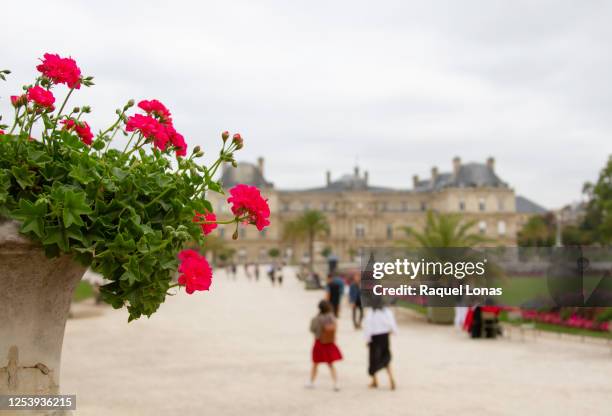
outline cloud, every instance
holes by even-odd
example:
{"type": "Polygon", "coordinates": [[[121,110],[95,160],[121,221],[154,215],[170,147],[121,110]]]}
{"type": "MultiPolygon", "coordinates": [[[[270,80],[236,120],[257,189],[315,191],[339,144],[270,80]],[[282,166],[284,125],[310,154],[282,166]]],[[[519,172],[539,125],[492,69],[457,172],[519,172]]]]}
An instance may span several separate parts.
{"type": "Polygon", "coordinates": [[[594,180],[612,149],[610,138],[612,131],[612,88],[609,78],[612,56],[608,45],[612,30],[606,19],[612,11],[610,3],[557,1],[531,2],[446,1],[424,2],[390,1],[342,1],[282,2],[68,2],[12,3],[4,7],[3,66],[14,70],[8,83],[0,85],[0,111],[6,116],[11,113],[6,98],[34,76],[36,60],[46,51],[74,56],[87,74],[96,75],[96,87],[78,92],[75,103],[91,103],[94,108],[90,123],[101,128],[112,121],[114,110],[129,98],[158,98],[173,110],[176,125],[192,145],[200,144],[211,157],[216,153],[220,130],[241,131],[247,145],[239,158],[252,161],[264,154],[268,178],[281,188],[322,185],[327,168],[339,177],[358,161],[377,185],[409,187],[413,174],[427,175],[432,164],[449,171],[452,157],[458,154],[465,161],[484,161],[488,155],[496,156],[498,173],[518,191],[548,207],[556,207],[579,197],[583,181],[594,180]]]}

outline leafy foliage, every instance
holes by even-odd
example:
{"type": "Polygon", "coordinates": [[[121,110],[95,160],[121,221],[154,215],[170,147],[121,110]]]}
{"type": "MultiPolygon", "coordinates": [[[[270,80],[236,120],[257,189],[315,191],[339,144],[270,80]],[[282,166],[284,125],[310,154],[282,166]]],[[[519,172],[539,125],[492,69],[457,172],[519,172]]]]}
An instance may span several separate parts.
{"type": "Polygon", "coordinates": [[[285,224],[283,231],[283,239],[287,241],[294,241],[305,238],[308,242],[309,254],[309,266],[311,273],[314,269],[314,242],[317,237],[323,235],[327,235],[329,232],[329,224],[326,217],[322,212],[315,210],[308,210],[299,217],[285,224]]]}
{"type": "Polygon", "coordinates": [[[580,229],[588,234],[591,240],[604,244],[608,244],[612,242],[612,156],[609,156],[607,163],[600,172],[598,180],[595,184],[587,183],[584,188],[585,193],[589,196],[589,201],[584,220],[580,225],[580,229]]]}
{"type": "Polygon", "coordinates": [[[429,211],[427,215],[426,223],[423,232],[419,232],[408,226],[402,228],[408,238],[400,242],[401,245],[411,247],[429,247],[438,248],[461,247],[472,247],[490,241],[482,235],[470,232],[476,225],[476,221],[463,221],[461,216],[454,214],[442,214],[429,211]]]}

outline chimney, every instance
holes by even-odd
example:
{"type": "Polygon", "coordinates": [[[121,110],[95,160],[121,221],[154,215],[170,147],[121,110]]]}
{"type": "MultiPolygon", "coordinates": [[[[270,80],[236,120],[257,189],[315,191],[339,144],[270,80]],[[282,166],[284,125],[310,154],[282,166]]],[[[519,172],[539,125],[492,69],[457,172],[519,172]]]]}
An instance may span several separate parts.
{"type": "Polygon", "coordinates": [[[436,181],[437,183],[438,174],[438,170],[436,166],[435,166],[431,168],[431,177],[432,185],[435,185],[436,181]]]}
{"type": "Polygon", "coordinates": [[[364,180],[366,187],[368,184],[369,176],[369,172],[367,171],[365,171],[364,174],[364,180]]]}
{"type": "Polygon", "coordinates": [[[413,175],[413,188],[415,188],[416,189],[418,185],[419,179],[418,175],[413,175]]]}
{"type": "Polygon", "coordinates": [[[360,167],[356,166],[355,165],[354,172],[355,177],[359,177],[359,168],[360,167]]]}
{"type": "Polygon", "coordinates": [[[326,171],[326,184],[328,187],[331,183],[331,173],[328,169],[328,171],[326,171]]]}
{"type": "Polygon", "coordinates": [[[487,167],[493,171],[495,170],[495,159],[493,157],[489,157],[486,162],[487,167]]]}
{"type": "Polygon", "coordinates": [[[457,156],[453,158],[453,174],[455,178],[457,177],[461,166],[461,161],[460,157],[457,156]]]}
{"type": "Polygon", "coordinates": [[[262,157],[258,157],[257,161],[258,169],[261,175],[264,176],[264,158],[262,157]]]}

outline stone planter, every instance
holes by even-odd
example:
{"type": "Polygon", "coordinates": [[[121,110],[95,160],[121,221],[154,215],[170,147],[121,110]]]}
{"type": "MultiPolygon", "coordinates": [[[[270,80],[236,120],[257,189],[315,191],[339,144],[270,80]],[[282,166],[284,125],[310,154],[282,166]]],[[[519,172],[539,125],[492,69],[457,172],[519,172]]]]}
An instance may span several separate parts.
{"type": "Polygon", "coordinates": [[[13,394],[59,394],[61,352],[65,326],[74,289],[86,270],[67,256],[48,259],[39,245],[18,233],[18,223],[0,219],[0,395],[13,394]]]}

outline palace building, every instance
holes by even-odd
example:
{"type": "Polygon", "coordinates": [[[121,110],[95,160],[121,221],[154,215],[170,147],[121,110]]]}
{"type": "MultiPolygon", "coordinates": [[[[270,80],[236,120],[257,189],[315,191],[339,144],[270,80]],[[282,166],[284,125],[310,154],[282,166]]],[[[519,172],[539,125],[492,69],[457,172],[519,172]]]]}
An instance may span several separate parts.
{"type": "MultiPolygon", "coordinates": [[[[258,159],[257,164],[241,162],[236,169],[226,165],[222,173],[221,181],[226,190],[239,183],[257,186],[268,200],[271,211],[271,226],[260,233],[255,227],[239,227],[239,240],[233,246],[237,248],[235,262],[265,262],[269,260],[268,251],[272,248],[277,248],[288,258],[299,261],[308,254],[307,244],[284,242],[282,238],[283,225],[309,210],[318,210],[326,215],[331,230],[328,236],[318,238],[315,252],[320,253],[324,247],[329,247],[341,261],[347,261],[355,257],[361,247],[392,246],[406,237],[401,227],[408,226],[422,230],[428,209],[435,212],[460,214],[467,220],[476,220],[475,230],[493,241],[493,245],[516,246],[516,233],[530,216],[543,213],[547,210],[523,197],[516,195],[514,190],[496,174],[494,158],[490,158],[484,163],[464,163],[457,157],[452,160],[451,171],[443,172],[433,167],[428,178],[413,176],[411,189],[400,189],[370,185],[368,172],[355,167],[353,172],[334,179],[330,171],[326,172],[324,186],[306,189],[277,189],[265,177],[263,157],[258,159]]],[[[221,218],[231,214],[221,194],[210,194],[212,204],[221,218]]],[[[220,226],[215,232],[220,238],[231,239],[234,229],[229,226],[220,226]]]]}

